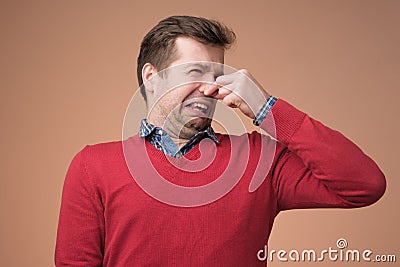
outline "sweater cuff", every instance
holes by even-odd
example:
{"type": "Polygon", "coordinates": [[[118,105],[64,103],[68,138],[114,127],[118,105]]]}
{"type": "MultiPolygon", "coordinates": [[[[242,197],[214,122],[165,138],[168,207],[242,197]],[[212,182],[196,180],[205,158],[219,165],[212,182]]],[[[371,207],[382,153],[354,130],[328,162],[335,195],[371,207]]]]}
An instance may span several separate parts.
{"type": "Polygon", "coordinates": [[[286,145],[290,142],[292,135],[298,130],[302,123],[304,119],[307,115],[303,112],[297,109],[293,106],[287,102],[281,99],[278,99],[265,119],[260,126],[264,130],[274,138],[280,142],[286,145]]]}

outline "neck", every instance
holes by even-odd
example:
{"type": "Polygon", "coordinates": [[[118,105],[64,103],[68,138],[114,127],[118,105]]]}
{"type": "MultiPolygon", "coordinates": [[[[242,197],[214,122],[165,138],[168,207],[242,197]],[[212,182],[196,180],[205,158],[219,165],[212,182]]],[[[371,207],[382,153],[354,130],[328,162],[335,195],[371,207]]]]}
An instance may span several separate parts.
{"type": "Polygon", "coordinates": [[[189,140],[190,139],[176,138],[171,136],[171,138],[175,144],[176,144],[179,149],[185,145],[189,140]]]}
{"type": "Polygon", "coordinates": [[[189,140],[191,138],[187,138],[180,136],[179,137],[179,133],[177,133],[175,128],[173,127],[169,127],[168,128],[169,124],[166,124],[158,123],[150,118],[148,116],[147,118],[147,122],[157,127],[161,128],[167,133],[178,148],[180,148],[186,144],[189,140]]]}

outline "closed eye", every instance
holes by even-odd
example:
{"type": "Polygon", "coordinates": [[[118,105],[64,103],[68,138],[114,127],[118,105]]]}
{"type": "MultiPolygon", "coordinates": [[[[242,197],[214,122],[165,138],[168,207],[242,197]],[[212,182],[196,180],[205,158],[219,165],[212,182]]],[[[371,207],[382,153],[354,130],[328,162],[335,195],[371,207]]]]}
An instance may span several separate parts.
{"type": "Polygon", "coordinates": [[[219,76],[223,76],[225,74],[221,71],[218,71],[214,73],[214,82],[219,76]]]}
{"type": "Polygon", "coordinates": [[[191,69],[190,71],[189,69],[189,74],[201,74],[204,72],[200,69],[191,69]]]}

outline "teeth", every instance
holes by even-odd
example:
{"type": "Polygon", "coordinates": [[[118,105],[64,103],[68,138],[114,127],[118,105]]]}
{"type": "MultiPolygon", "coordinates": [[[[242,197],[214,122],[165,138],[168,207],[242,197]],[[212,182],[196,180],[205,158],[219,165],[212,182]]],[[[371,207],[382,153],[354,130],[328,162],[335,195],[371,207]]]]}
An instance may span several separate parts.
{"type": "Polygon", "coordinates": [[[200,103],[195,103],[194,102],[193,107],[201,108],[200,109],[206,110],[209,108],[205,105],[200,103]]]}

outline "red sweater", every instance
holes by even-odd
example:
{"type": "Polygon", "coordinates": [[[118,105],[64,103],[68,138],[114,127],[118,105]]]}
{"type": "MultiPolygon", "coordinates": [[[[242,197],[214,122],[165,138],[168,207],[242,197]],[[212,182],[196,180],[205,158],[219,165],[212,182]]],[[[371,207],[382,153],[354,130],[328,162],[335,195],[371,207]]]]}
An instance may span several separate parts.
{"type": "MultiPolygon", "coordinates": [[[[231,139],[228,135],[218,135],[221,144],[215,146],[212,142],[203,142],[204,148],[197,145],[185,157],[174,161],[188,160],[193,161],[213,150],[214,159],[207,168],[194,172],[188,172],[173,166],[164,154],[146,142],[146,147],[149,158],[161,176],[175,184],[188,187],[200,186],[212,182],[222,174],[230,162],[239,163],[246,162],[246,167],[239,181],[231,191],[221,198],[208,204],[195,207],[179,207],[163,203],[146,194],[132,177],[125,160],[121,142],[116,142],[87,146],[75,156],[68,171],[64,184],[58,230],[55,258],[56,266],[266,266],[257,257],[257,253],[267,243],[274,219],[279,211],[297,208],[337,207],[348,208],[370,205],[379,199],[385,191],[385,178],[375,163],[355,145],[338,132],[328,128],[282,100],[278,100],[271,111],[275,120],[278,141],[270,170],[261,164],[256,172],[261,144],[265,152],[272,148],[275,143],[255,132],[231,139]],[[265,180],[255,192],[248,192],[254,173],[264,171],[265,180]],[[230,153],[232,140],[240,145],[249,142],[250,150],[249,160],[243,153],[230,153]]],[[[130,140],[131,148],[142,144],[144,140],[134,135],[130,140]]],[[[146,157],[140,152],[131,154],[130,160],[141,162],[146,157]]],[[[268,118],[261,127],[268,130],[268,118]]]]}

